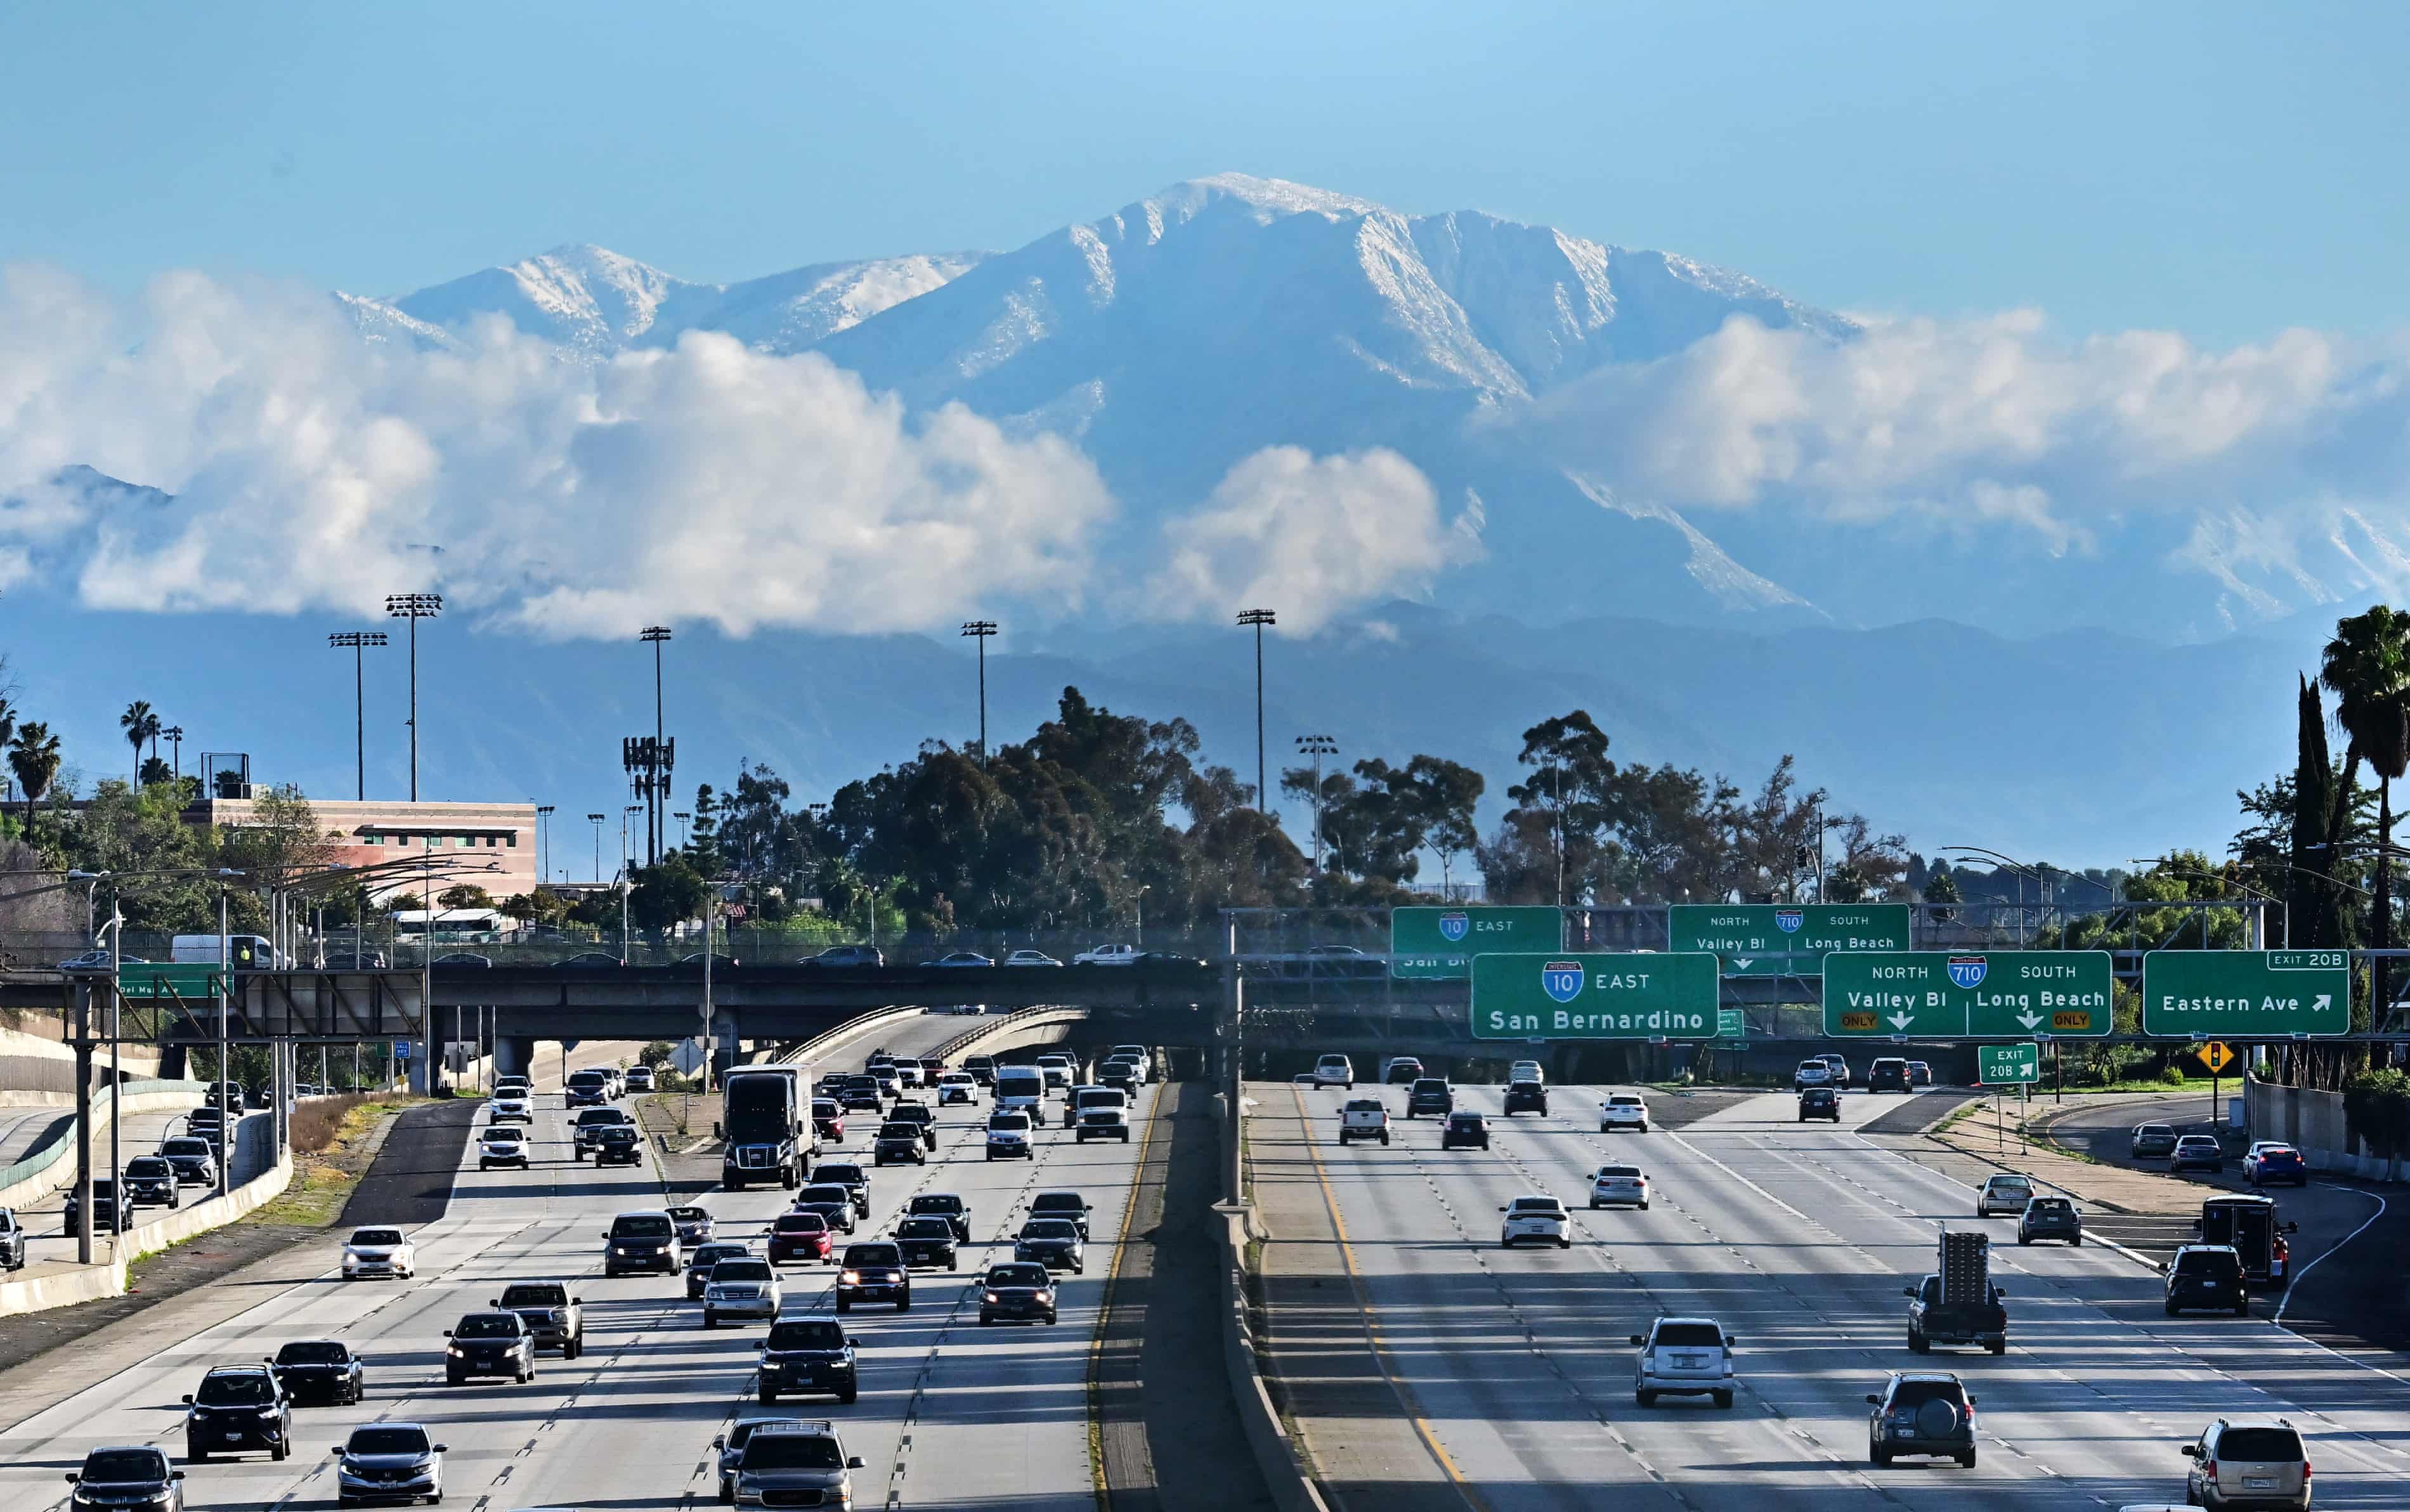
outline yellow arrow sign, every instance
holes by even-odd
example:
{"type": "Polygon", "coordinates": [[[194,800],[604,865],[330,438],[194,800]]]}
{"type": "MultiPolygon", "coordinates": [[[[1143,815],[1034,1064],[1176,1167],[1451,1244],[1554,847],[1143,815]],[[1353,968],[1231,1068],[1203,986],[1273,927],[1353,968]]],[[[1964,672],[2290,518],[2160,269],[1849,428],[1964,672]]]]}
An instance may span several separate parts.
{"type": "Polygon", "coordinates": [[[2236,1057],[2234,1053],[2225,1042],[2212,1041],[2200,1047],[2198,1053],[2199,1057],[2213,1073],[2221,1073],[2236,1057]]]}

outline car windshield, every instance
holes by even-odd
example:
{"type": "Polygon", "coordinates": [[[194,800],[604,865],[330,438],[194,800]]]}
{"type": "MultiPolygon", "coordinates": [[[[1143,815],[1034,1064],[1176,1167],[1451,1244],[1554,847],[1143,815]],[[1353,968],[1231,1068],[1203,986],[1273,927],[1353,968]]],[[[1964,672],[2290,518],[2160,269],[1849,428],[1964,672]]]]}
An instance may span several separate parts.
{"type": "Polygon", "coordinates": [[[1515,1200],[1514,1209],[1517,1213],[1554,1214],[1562,1212],[1561,1205],[1553,1198],[1521,1198],[1515,1200]]]}
{"type": "Polygon", "coordinates": [[[363,1228],[355,1232],[350,1243],[356,1245],[368,1246],[393,1246],[401,1244],[404,1241],[400,1230],[389,1228],[363,1228]]]}
{"type": "Polygon", "coordinates": [[[1607,1166],[1600,1169],[1597,1174],[1599,1179],[1631,1179],[1637,1178],[1642,1174],[1639,1168],[1631,1166],[1607,1166]]]}
{"type": "Polygon", "coordinates": [[[1720,1347],[1723,1342],[1720,1329],[1717,1324],[1705,1322],[1662,1322],[1656,1327],[1655,1343],[1658,1346],[1720,1347]]]}
{"type": "Polygon", "coordinates": [[[674,1234],[674,1222],[665,1214],[622,1215],[614,1221],[613,1238],[629,1239],[668,1238],[674,1234]]]}
{"type": "Polygon", "coordinates": [[[847,1268],[870,1267],[891,1267],[901,1265],[900,1251],[892,1243],[851,1244],[846,1251],[843,1263],[847,1268]]]}
{"type": "Polygon", "coordinates": [[[2064,1215],[2071,1211],[2071,1204],[2066,1198],[2038,1197],[2030,1202],[2028,1211],[2034,1214],[2051,1215],[2064,1215]]]}
{"type": "Polygon", "coordinates": [[[570,1304],[566,1287],[559,1284],[515,1284],[505,1288],[501,1294],[501,1304],[507,1307],[564,1306],[570,1304]]]}
{"type": "Polygon", "coordinates": [[[833,1184],[806,1186],[798,1195],[797,1205],[850,1205],[850,1198],[845,1186],[833,1184]]]}
{"type": "Polygon", "coordinates": [[[863,1183],[865,1179],[860,1167],[852,1164],[832,1164],[822,1165],[815,1169],[811,1180],[816,1184],[836,1184],[850,1185],[863,1183]]]}
{"type": "Polygon", "coordinates": [[[166,1481],[169,1476],[166,1456],[160,1450],[145,1447],[96,1449],[88,1454],[80,1476],[85,1483],[97,1484],[166,1481]]]}
{"type": "MultiPolygon", "coordinates": [[[[704,1244],[696,1251],[695,1265],[700,1268],[717,1265],[720,1261],[744,1256],[747,1250],[740,1244],[704,1244]]],[[[825,1226],[817,1215],[790,1215],[794,1216],[808,1216],[813,1224],[825,1226]]],[[[787,1218],[782,1216],[778,1225],[783,1231],[786,1228],[787,1218]]]]}
{"type": "Polygon", "coordinates": [[[414,1426],[365,1426],[353,1431],[347,1445],[347,1452],[353,1455],[422,1455],[431,1451],[431,1444],[424,1429],[414,1426]]]}
{"type": "Polygon", "coordinates": [[[1000,1265],[990,1269],[985,1284],[991,1287],[1042,1287],[1048,1285],[1048,1273],[1043,1267],[1033,1263],[1000,1265]]]}
{"type": "Polygon", "coordinates": [[[2298,1461],[2305,1458],[2301,1439],[2295,1430],[2286,1427],[2230,1427],[2219,1433],[2215,1445],[2215,1456],[2221,1460],[2250,1462],[2298,1461]]]}
{"type": "Polygon", "coordinates": [[[1422,1078],[1416,1081],[1411,1088],[1412,1092],[1421,1094],[1427,1093],[1433,1094],[1447,1091],[1447,1086],[1445,1081],[1432,1078],[1422,1078]]]}
{"type": "Polygon", "coordinates": [[[1637,1095],[1619,1094],[1610,1096],[1607,1101],[1611,1106],[1641,1106],[1644,1100],[1637,1095]]]}
{"type": "Polygon", "coordinates": [[[843,1347],[844,1338],[841,1327],[834,1321],[822,1319],[782,1321],[773,1325],[766,1339],[767,1347],[773,1350],[836,1350],[843,1347]]]}
{"type": "Polygon", "coordinates": [[[959,1197],[949,1194],[923,1194],[911,1199],[907,1210],[914,1214],[953,1214],[963,1211],[963,1202],[959,1197]]]}
{"type": "Polygon", "coordinates": [[[1034,1218],[1024,1225],[1023,1237],[1034,1239],[1069,1239],[1078,1237],[1077,1224],[1062,1219],[1034,1218]]]}
{"type": "Polygon", "coordinates": [[[128,1161],[125,1167],[125,1176],[137,1179],[160,1177],[168,1173],[169,1168],[167,1161],[157,1156],[138,1156],[128,1161]]]}
{"type": "Polygon", "coordinates": [[[1913,1409],[1928,1402],[1938,1400],[1962,1405],[1965,1399],[1962,1386],[1954,1380],[1910,1380],[1899,1381],[1890,1403],[1894,1410],[1913,1409]]]}
{"type": "Polygon", "coordinates": [[[1449,1123],[1451,1127],[1477,1127],[1483,1123],[1482,1115],[1473,1112],[1457,1112],[1450,1115],[1449,1123]]]}
{"type": "Polygon", "coordinates": [[[790,1213],[779,1216],[776,1221],[777,1232],[791,1234],[821,1233],[827,1230],[826,1219],[820,1214],[807,1213],[802,1214],[790,1213]]]}
{"type": "Polygon", "coordinates": [[[162,1154],[167,1156],[197,1156],[210,1155],[210,1147],[206,1141],[186,1137],[179,1137],[167,1141],[162,1147],[162,1154]]]}
{"type": "Polygon", "coordinates": [[[879,1138],[887,1140],[919,1140],[921,1127],[916,1123],[901,1120],[891,1120],[881,1125],[879,1138]]]}
{"type": "Polygon", "coordinates": [[[464,1339],[497,1339],[515,1337],[522,1330],[515,1315],[479,1315],[465,1317],[455,1327],[455,1337],[464,1339]]]}
{"type": "Polygon", "coordinates": [[[729,1438],[729,1446],[733,1448],[742,1448],[757,1432],[783,1429],[799,1429],[803,1424],[792,1418],[758,1418],[737,1422],[732,1430],[729,1438]]]}
{"type": "Polygon", "coordinates": [[[767,1262],[757,1258],[730,1258],[718,1263],[712,1273],[714,1283],[738,1282],[764,1282],[774,1279],[775,1272],[767,1262]]]}
{"type": "Polygon", "coordinates": [[[567,1084],[574,1088],[597,1088],[602,1085],[606,1080],[602,1072],[588,1070],[581,1070],[572,1074],[567,1084]]]}
{"type": "Polygon", "coordinates": [[[1079,1194],[1070,1192],[1047,1192],[1038,1194],[1032,1199],[1031,1210],[1033,1214],[1049,1214],[1061,1213],[1076,1214],[1084,1211],[1084,1200],[1079,1194]]]}
{"type": "Polygon", "coordinates": [[[286,1365],[343,1363],[347,1357],[346,1346],[339,1342],[292,1342],[281,1347],[276,1357],[277,1363],[286,1365]]]}
{"type": "Polygon", "coordinates": [[[708,1219],[710,1215],[707,1210],[699,1206],[687,1205],[669,1208],[667,1212],[675,1222],[690,1223],[708,1219]]]}
{"type": "Polygon", "coordinates": [[[2179,1254],[2175,1263],[2175,1273],[2185,1276],[2230,1276],[2240,1270],[2239,1257],[2229,1251],[2203,1250],[2189,1250],[2179,1254]]]}
{"type": "Polygon", "coordinates": [[[197,1403],[209,1405],[265,1405],[273,1400],[273,1391],[269,1376],[254,1373],[213,1374],[205,1377],[196,1396],[197,1403]]]}
{"type": "Polygon", "coordinates": [[[1031,1127],[1031,1121],[1025,1113],[994,1113],[988,1121],[988,1127],[991,1131],[1012,1132],[1026,1132],[1031,1127]]]}
{"type": "Polygon", "coordinates": [[[2175,1131],[2170,1126],[2160,1124],[2145,1124],[2136,1130],[2137,1136],[2147,1137],[2169,1137],[2173,1135],[2175,1131]]]}
{"type": "Polygon", "coordinates": [[[952,1231],[951,1225],[942,1217],[908,1218],[898,1227],[898,1237],[906,1239],[951,1239],[952,1231]]]}
{"type": "Polygon", "coordinates": [[[2028,1179],[2019,1176],[1995,1176],[1988,1179],[1987,1185],[1992,1189],[1997,1191],[2030,1191],[2030,1184],[2028,1179]]]}
{"type": "Polygon", "coordinates": [[[836,1440],[823,1435],[780,1432],[755,1433],[746,1445],[742,1461],[743,1470],[813,1469],[843,1469],[843,1458],[836,1440]]]}

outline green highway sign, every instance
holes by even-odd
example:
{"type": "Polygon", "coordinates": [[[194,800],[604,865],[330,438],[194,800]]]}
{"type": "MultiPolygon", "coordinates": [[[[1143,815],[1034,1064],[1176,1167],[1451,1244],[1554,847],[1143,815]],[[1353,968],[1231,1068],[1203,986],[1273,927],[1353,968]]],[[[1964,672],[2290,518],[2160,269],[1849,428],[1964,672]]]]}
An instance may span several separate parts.
{"type": "Polygon", "coordinates": [[[1716,1039],[1745,1039],[1747,1032],[1745,1010],[1737,1009],[1719,1009],[1716,1039]]]}
{"type": "Polygon", "coordinates": [[[2107,952],[2035,951],[1832,952],[1825,959],[1822,987],[1825,1034],[1839,1038],[2023,1039],[2051,1037],[2103,1037],[2112,1032],[2112,962],[2107,952]]]}
{"type": "Polygon", "coordinates": [[[152,998],[180,997],[189,1001],[212,996],[213,981],[219,968],[212,963],[193,964],[127,963],[120,968],[120,991],[128,998],[152,998]]]}
{"type": "Polygon", "coordinates": [[[1723,971],[1735,976],[1815,975],[1820,968],[1819,956],[1835,951],[1907,951],[1910,945],[1910,908],[1907,904],[1819,905],[1715,905],[1677,904],[1669,907],[1669,949],[1675,952],[1709,952],[1723,957],[1723,971]]]}
{"type": "Polygon", "coordinates": [[[2347,950],[2242,951],[2160,951],[2146,952],[2143,960],[2141,1029],[2154,1037],[2257,1040],[2347,1034],[2351,1026],[2351,969],[2347,950]]]}
{"type": "Polygon", "coordinates": [[[1704,952],[1577,953],[1559,952],[1482,953],[1474,957],[1471,980],[1472,1024],[1474,1039],[1598,1040],[1711,1039],[1718,1035],[1720,977],[1715,956],[1704,952]]]}
{"type": "Polygon", "coordinates": [[[2040,1079],[2040,1046],[2033,1041],[2001,1045],[1982,1045],[1978,1047],[1979,1080],[1982,1084],[2037,1083],[2040,1079]]]}
{"type": "Polygon", "coordinates": [[[1390,968],[1395,979],[1465,980],[1470,976],[1472,959],[1482,952],[1561,951],[1563,945],[1562,910],[1554,907],[1401,907],[1391,909],[1390,968]]]}

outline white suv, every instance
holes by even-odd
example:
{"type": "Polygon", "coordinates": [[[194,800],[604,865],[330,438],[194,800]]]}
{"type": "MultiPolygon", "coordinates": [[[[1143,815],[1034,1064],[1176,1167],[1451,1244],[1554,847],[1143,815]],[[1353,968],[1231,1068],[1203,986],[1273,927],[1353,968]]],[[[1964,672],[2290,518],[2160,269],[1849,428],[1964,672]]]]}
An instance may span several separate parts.
{"type": "Polygon", "coordinates": [[[1527,1242],[1552,1243],[1561,1248],[1570,1248],[1569,1215],[1561,1201],[1552,1196],[1520,1196],[1500,1211],[1506,1215],[1502,1224],[1501,1247],[1512,1248],[1527,1242]]]}
{"type": "Polygon", "coordinates": [[[1314,1084],[1318,1087],[1337,1086],[1352,1090],[1355,1078],[1351,1061],[1344,1054],[1324,1054],[1318,1059],[1313,1074],[1314,1084]]]}
{"type": "Polygon", "coordinates": [[[1733,1406],[1736,1381],[1732,1348],[1735,1340],[1715,1320],[1698,1317],[1659,1317],[1647,1335],[1633,1334],[1630,1341],[1641,1349],[1635,1364],[1634,1393],[1638,1405],[1652,1406],[1660,1394],[1709,1395],[1720,1409],[1733,1406]]]}
{"type": "Polygon", "coordinates": [[[1614,1093],[1601,1104],[1599,1129],[1603,1133],[1627,1128],[1646,1134],[1649,1127],[1648,1111],[1644,1098],[1636,1093],[1614,1093]]]}
{"type": "Polygon", "coordinates": [[[1833,1068],[1822,1058],[1802,1060],[1794,1071],[1793,1082],[1794,1092],[1812,1087],[1835,1085],[1833,1068]]]}

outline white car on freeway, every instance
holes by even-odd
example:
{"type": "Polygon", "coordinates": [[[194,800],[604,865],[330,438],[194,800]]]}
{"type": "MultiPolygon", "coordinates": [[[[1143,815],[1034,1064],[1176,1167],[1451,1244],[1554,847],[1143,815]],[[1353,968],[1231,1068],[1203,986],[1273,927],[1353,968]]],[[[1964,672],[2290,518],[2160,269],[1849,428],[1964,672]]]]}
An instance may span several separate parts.
{"type": "Polygon", "coordinates": [[[1314,1084],[1319,1087],[1339,1087],[1353,1090],[1355,1076],[1351,1060],[1344,1054],[1331,1054],[1319,1056],[1314,1071],[1314,1084]]]}
{"type": "Polygon", "coordinates": [[[1633,1206],[1645,1211],[1649,1207],[1649,1179],[1638,1166],[1616,1164],[1601,1166],[1592,1177],[1589,1206],[1593,1210],[1607,1206],[1633,1206]]]}
{"type": "Polygon", "coordinates": [[[1544,1068],[1538,1060],[1524,1059],[1513,1062],[1509,1069],[1508,1079],[1510,1083],[1527,1082],[1533,1083],[1545,1083],[1544,1068]]]}
{"type": "Polygon", "coordinates": [[[530,1164],[528,1131],[515,1125],[490,1125],[481,1133],[479,1144],[479,1170],[485,1170],[497,1164],[516,1166],[526,1170],[530,1164]]]}
{"type": "Polygon", "coordinates": [[[1500,1211],[1505,1215],[1501,1227],[1501,1247],[1512,1248],[1528,1242],[1552,1243],[1561,1248],[1570,1247],[1570,1215],[1556,1197],[1533,1195],[1517,1198],[1500,1211]]]}
{"type": "Polygon", "coordinates": [[[976,1079],[967,1072],[949,1070],[939,1073],[936,1083],[937,1100],[940,1106],[951,1104],[977,1105],[980,1100],[980,1088],[976,1079]]]}
{"type": "Polygon", "coordinates": [[[341,1271],[346,1280],[372,1276],[414,1277],[415,1272],[415,1246],[400,1228],[381,1227],[356,1228],[343,1246],[341,1271]]]}
{"type": "Polygon", "coordinates": [[[1820,1057],[1801,1061],[1793,1074],[1793,1092],[1814,1086],[1835,1086],[1833,1068],[1820,1057]]]}
{"type": "Polygon", "coordinates": [[[1063,963],[1040,951],[1030,949],[1018,949],[1009,952],[999,964],[1005,967],[1060,967],[1063,963]]]}
{"type": "Polygon", "coordinates": [[[1979,1218],[1999,1214],[2021,1215],[2035,1194],[2033,1185],[2028,1177],[2017,1174],[1997,1174],[1987,1178],[1977,1198],[1974,1214],[1979,1218]]]}
{"type": "Polygon", "coordinates": [[[1639,1406],[1652,1406],[1660,1394],[1710,1395],[1718,1408],[1731,1408],[1737,1382],[1733,1358],[1733,1338],[1716,1320],[1699,1317],[1659,1317],[1648,1334],[1633,1334],[1630,1341],[1641,1350],[1635,1363],[1634,1396],[1639,1406]]]}
{"type": "Polygon", "coordinates": [[[715,1265],[704,1288],[703,1325],[707,1330],[731,1318],[751,1318],[775,1322],[780,1309],[783,1290],[776,1269],[767,1261],[748,1256],[721,1260],[715,1265]]]}
{"type": "Polygon", "coordinates": [[[1646,1133],[1649,1127],[1649,1114],[1645,1099],[1637,1093],[1613,1093],[1601,1103],[1599,1128],[1602,1133],[1629,1129],[1646,1133]]]}
{"type": "Polygon", "coordinates": [[[1074,954],[1073,965],[1133,966],[1141,952],[1137,946],[1125,943],[1109,943],[1074,954]]]}
{"type": "Polygon", "coordinates": [[[528,1095],[516,1093],[498,1093],[488,1100],[488,1124],[519,1123],[531,1125],[533,1121],[532,1101],[528,1095]]]}

